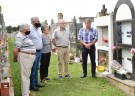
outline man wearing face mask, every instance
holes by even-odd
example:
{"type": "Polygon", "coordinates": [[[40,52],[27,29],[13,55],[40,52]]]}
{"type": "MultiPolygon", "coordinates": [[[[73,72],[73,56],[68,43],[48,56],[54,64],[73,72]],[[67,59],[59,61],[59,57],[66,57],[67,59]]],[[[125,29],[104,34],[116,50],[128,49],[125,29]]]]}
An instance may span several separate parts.
{"type": "Polygon", "coordinates": [[[31,72],[30,81],[30,89],[34,91],[39,91],[40,86],[41,87],[45,87],[44,86],[39,84],[38,81],[38,73],[39,65],[41,57],[41,50],[43,46],[42,39],[41,33],[42,34],[40,26],[41,26],[40,21],[38,17],[32,17],[31,20],[31,25],[32,23],[31,29],[30,27],[31,33],[30,32],[29,37],[32,41],[33,43],[36,48],[36,57],[34,62],[33,65],[31,72]]]}
{"type": "Polygon", "coordinates": [[[33,42],[29,39],[27,35],[31,34],[30,33],[30,26],[27,24],[22,24],[20,27],[20,31],[15,37],[15,41],[14,56],[14,62],[17,62],[18,61],[20,66],[21,80],[21,84],[22,96],[29,96],[30,78],[31,70],[31,69],[33,65],[33,63],[35,59],[36,48],[35,47],[33,44],[33,42]]]}

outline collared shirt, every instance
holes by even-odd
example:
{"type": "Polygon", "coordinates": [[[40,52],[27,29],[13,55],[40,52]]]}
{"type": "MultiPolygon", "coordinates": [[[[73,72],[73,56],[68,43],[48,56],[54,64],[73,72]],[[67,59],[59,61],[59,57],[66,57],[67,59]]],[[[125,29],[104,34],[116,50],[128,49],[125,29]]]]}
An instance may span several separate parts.
{"type": "Polygon", "coordinates": [[[51,44],[49,36],[45,36],[43,33],[42,35],[43,47],[41,51],[41,53],[47,53],[51,52],[51,44]]]}
{"type": "Polygon", "coordinates": [[[20,49],[20,51],[28,52],[35,53],[36,53],[36,49],[34,45],[33,46],[33,42],[28,38],[30,37],[23,35],[20,31],[15,37],[15,47],[20,49]]]}
{"type": "Polygon", "coordinates": [[[61,32],[59,28],[55,30],[52,36],[53,37],[51,38],[56,40],[56,46],[69,46],[70,37],[70,33],[69,30],[66,29],[62,31],[61,32]]]}
{"type": "Polygon", "coordinates": [[[41,28],[36,29],[33,25],[30,27],[30,31],[31,31],[29,35],[29,37],[32,41],[37,50],[41,50],[43,46],[42,42],[42,38],[41,34],[42,36],[41,28]]]}
{"type": "Polygon", "coordinates": [[[82,40],[83,42],[87,43],[87,44],[92,42],[93,40],[97,41],[98,39],[98,34],[96,30],[92,28],[88,31],[90,32],[87,32],[85,28],[81,28],[78,35],[78,40],[82,40]]]}

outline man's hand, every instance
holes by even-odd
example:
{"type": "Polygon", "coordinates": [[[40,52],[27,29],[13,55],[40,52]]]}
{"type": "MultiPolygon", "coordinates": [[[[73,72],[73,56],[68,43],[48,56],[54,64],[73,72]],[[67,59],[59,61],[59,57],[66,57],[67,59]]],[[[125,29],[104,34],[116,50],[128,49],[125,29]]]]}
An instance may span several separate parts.
{"type": "Polygon", "coordinates": [[[89,44],[85,44],[85,47],[88,49],[90,49],[90,45],[89,44]]]}
{"type": "Polygon", "coordinates": [[[56,46],[56,42],[55,39],[52,39],[52,42],[54,46],[56,46]]]}
{"type": "Polygon", "coordinates": [[[17,56],[14,56],[13,61],[15,62],[19,62],[17,60],[17,56]]]}
{"type": "Polygon", "coordinates": [[[17,62],[18,53],[20,49],[16,48],[14,48],[13,53],[14,56],[13,61],[16,62],[17,62]]]}
{"type": "Polygon", "coordinates": [[[56,52],[56,48],[52,48],[51,50],[52,52],[56,52]]]}

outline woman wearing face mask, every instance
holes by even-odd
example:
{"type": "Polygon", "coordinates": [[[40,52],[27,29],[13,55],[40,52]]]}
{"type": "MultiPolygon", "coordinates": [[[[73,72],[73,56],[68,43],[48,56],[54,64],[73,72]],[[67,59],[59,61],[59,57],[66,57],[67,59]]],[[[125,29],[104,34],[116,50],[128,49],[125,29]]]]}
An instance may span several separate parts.
{"type": "Polygon", "coordinates": [[[50,62],[51,50],[51,43],[48,35],[49,31],[49,26],[45,25],[42,25],[41,28],[41,30],[43,34],[42,35],[43,47],[41,51],[42,55],[41,54],[41,58],[40,73],[40,77],[42,84],[43,82],[44,84],[45,80],[50,80],[50,78],[48,78],[48,70],[50,62]]]}
{"type": "Polygon", "coordinates": [[[14,56],[14,62],[17,62],[18,61],[20,66],[21,80],[21,84],[22,96],[29,96],[30,79],[31,69],[33,65],[33,63],[35,59],[36,48],[34,47],[33,42],[29,39],[27,35],[31,34],[30,33],[30,28],[28,24],[22,24],[20,27],[20,31],[15,37],[15,41],[14,56]]]}

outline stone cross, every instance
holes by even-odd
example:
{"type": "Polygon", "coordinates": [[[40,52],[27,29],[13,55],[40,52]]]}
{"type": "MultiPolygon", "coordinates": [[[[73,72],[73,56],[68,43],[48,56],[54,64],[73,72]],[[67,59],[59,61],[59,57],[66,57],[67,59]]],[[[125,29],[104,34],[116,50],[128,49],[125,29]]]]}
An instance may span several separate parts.
{"type": "Polygon", "coordinates": [[[48,25],[47,20],[45,20],[45,24],[48,25]]]}
{"type": "Polygon", "coordinates": [[[51,21],[51,25],[54,24],[54,20],[52,18],[51,21]]]}

